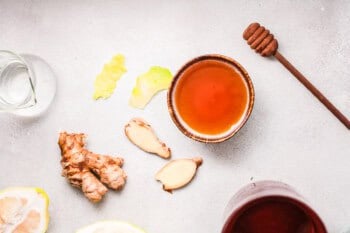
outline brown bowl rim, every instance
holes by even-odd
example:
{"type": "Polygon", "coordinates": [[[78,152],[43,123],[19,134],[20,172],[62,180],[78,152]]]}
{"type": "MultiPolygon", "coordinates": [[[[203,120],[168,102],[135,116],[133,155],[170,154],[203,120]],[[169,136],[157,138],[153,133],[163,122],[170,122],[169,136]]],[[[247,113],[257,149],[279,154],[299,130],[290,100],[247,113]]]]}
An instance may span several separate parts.
{"type": "Polygon", "coordinates": [[[255,97],[255,93],[252,81],[247,71],[243,67],[242,65],[235,60],[229,57],[223,55],[217,54],[208,54],[194,58],[183,65],[176,74],[173,79],[167,94],[167,98],[168,110],[171,117],[173,121],[179,130],[185,135],[190,138],[200,142],[209,143],[217,143],[225,141],[229,139],[235,135],[245,124],[250,116],[254,105],[255,97]],[[208,138],[193,134],[187,130],[185,126],[181,123],[177,116],[175,112],[175,108],[173,104],[172,97],[175,90],[175,86],[179,78],[183,72],[193,65],[204,60],[215,60],[221,62],[225,62],[239,70],[245,81],[248,86],[249,92],[249,103],[247,112],[246,112],[242,121],[236,128],[229,133],[219,137],[215,138],[208,138]]]}

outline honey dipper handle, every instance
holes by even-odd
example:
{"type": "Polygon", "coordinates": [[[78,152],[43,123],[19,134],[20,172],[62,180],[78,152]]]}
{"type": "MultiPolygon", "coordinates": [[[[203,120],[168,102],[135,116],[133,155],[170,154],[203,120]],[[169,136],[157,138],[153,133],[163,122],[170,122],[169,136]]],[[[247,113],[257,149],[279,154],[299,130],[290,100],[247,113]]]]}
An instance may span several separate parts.
{"type": "Polygon", "coordinates": [[[350,120],[344,115],[326,98],[312,83],[307,80],[305,76],[298,71],[290,62],[277,51],[274,55],[280,63],[281,63],[309,90],[315,97],[319,99],[319,101],[323,103],[334,115],[336,117],[349,129],[350,129],[350,120]]]}

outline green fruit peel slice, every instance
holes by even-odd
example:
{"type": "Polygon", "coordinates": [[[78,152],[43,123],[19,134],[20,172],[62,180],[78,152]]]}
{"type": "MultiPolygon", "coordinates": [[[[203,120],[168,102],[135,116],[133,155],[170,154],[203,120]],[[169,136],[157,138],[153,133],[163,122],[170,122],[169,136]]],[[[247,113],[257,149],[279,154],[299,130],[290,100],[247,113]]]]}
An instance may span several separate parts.
{"type": "Polygon", "coordinates": [[[131,96],[129,101],[129,105],[136,108],[143,109],[147,105],[154,95],[162,90],[168,89],[171,83],[173,76],[169,69],[158,66],[154,66],[149,69],[149,71],[139,76],[138,76],[135,87],[133,88],[131,96]]]}
{"type": "Polygon", "coordinates": [[[146,233],[145,231],[138,227],[132,224],[126,222],[114,220],[108,220],[104,221],[100,221],[82,228],[75,232],[78,233],[146,233]]]}

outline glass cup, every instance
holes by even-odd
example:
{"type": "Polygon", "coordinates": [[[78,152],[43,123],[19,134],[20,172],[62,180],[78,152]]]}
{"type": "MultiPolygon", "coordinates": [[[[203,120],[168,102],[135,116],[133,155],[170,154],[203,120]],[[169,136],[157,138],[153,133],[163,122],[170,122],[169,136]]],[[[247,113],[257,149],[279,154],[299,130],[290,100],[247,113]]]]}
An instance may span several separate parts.
{"type": "Polygon", "coordinates": [[[19,115],[32,116],[40,114],[46,110],[52,101],[54,97],[56,89],[56,83],[54,75],[49,65],[43,60],[40,57],[32,55],[23,55],[21,56],[13,52],[4,50],[0,50],[0,112],[7,112],[19,115]]]}
{"type": "Polygon", "coordinates": [[[281,182],[273,181],[260,181],[249,184],[238,191],[230,201],[225,210],[224,215],[225,223],[221,233],[268,233],[272,232],[277,233],[327,233],[326,227],[319,216],[295,190],[288,185],[281,182]]]}

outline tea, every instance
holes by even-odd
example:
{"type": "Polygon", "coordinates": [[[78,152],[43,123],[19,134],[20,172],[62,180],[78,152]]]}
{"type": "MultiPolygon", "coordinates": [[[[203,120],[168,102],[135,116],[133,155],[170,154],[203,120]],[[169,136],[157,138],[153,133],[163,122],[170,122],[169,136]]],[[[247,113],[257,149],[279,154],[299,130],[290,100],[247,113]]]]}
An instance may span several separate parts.
{"type": "Polygon", "coordinates": [[[225,211],[225,223],[221,233],[327,233],[325,226],[320,217],[294,189],[288,185],[284,183],[276,181],[258,181],[247,185],[240,189],[232,198],[228,204],[225,211]]]}
{"type": "Polygon", "coordinates": [[[300,205],[291,199],[279,197],[271,197],[260,200],[258,200],[254,203],[251,203],[249,207],[246,207],[234,222],[233,225],[232,233],[303,233],[313,233],[318,232],[311,218],[300,205]]]}
{"type": "Polygon", "coordinates": [[[191,128],[195,131],[203,134],[212,135],[222,134],[241,122],[243,117],[247,110],[248,100],[248,88],[245,80],[236,68],[231,64],[214,60],[204,60],[193,64],[183,72],[178,82],[175,94],[175,105],[183,121],[191,128]]]}

